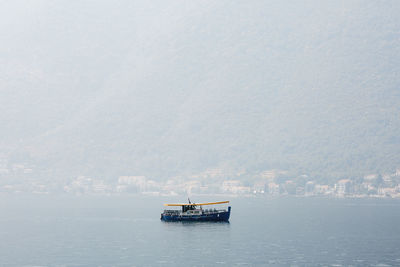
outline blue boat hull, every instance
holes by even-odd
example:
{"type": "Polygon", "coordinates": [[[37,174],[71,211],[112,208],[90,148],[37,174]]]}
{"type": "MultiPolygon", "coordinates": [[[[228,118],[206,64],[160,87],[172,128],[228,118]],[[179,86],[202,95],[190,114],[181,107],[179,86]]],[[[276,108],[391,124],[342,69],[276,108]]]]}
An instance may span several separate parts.
{"type": "Polygon", "coordinates": [[[228,211],[224,212],[211,213],[198,215],[189,215],[191,216],[185,215],[169,215],[161,214],[161,220],[166,221],[194,221],[198,222],[215,221],[229,221],[230,214],[231,210],[231,207],[228,207],[228,211]]]}

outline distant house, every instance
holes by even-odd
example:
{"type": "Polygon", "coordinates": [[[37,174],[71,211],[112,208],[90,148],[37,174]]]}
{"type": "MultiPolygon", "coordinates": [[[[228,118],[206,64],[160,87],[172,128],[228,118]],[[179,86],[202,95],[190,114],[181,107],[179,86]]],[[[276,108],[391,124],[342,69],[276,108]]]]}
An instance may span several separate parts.
{"type": "Polygon", "coordinates": [[[336,189],[336,192],[338,196],[342,196],[347,195],[353,193],[353,183],[351,180],[347,179],[341,179],[343,180],[339,180],[337,184],[335,185],[336,189]]]}
{"type": "Polygon", "coordinates": [[[274,183],[270,183],[269,182],[268,187],[269,194],[274,195],[279,195],[280,193],[280,188],[279,184],[274,183]]]}
{"type": "Polygon", "coordinates": [[[227,180],[223,182],[222,186],[222,190],[224,193],[241,194],[246,194],[250,193],[251,190],[250,187],[242,185],[241,181],[237,180],[227,180]]]}
{"type": "Polygon", "coordinates": [[[264,181],[258,181],[256,182],[255,183],[253,189],[253,193],[259,193],[264,194],[266,190],[266,182],[264,181]]]}
{"type": "Polygon", "coordinates": [[[305,186],[305,194],[308,195],[313,195],[315,190],[315,183],[312,181],[308,181],[305,186]]]}
{"type": "Polygon", "coordinates": [[[130,191],[138,193],[140,192],[144,192],[146,189],[147,180],[145,176],[120,176],[118,180],[118,185],[121,186],[126,186],[127,190],[130,191]]]}
{"type": "Polygon", "coordinates": [[[330,193],[330,189],[328,185],[316,185],[315,188],[315,193],[319,195],[326,195],[330,193]]]}
{"type": "Polygon", "coordinates": [[[373,182],[376,178],[377,180],[378,175],[376,174],[370,174],[366,175],[362,178],[364,178],[364,182],[373,182]]]}
{"type": "Polygon", "coordinates": [[[289,181],[286,181],[284,185],[284,189],[286,190],[287,194],[291,195],[295,195],[296,193],[296,188],[297,186],[295,182],[291,180],[287,180],[289,181]]]}

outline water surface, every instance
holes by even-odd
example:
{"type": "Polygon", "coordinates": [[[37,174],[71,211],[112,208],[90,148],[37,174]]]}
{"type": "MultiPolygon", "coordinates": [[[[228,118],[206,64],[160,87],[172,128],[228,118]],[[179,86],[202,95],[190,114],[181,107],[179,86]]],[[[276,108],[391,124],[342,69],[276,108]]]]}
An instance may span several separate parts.
{"type": "MultiPolygon", "coordinates": [[[[230,223],[167,223],[159,220],[162,204],[169,201],[184,201],[185,199],[158,197],[120,196],[48,196],[0,195],[0,265],[5,266],[209,266],[221,265],[276,266],[282,265],[303,266],[400,266],[400,200],[384,199],[255,198],[231,198],[232,213],[230,223]]],[[[200,198],[196,201],[211,201],[226,200],[219,197],[211,198],[200,198]]]]}

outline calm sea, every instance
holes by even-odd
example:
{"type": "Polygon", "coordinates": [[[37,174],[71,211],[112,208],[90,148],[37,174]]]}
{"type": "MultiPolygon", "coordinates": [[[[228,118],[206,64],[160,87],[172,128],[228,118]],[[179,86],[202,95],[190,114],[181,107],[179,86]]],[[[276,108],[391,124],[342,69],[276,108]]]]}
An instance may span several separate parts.
{"type": "MultiPolygon", "coordinates": [[[[261,198],[231,198],[232,213],[230,223],[166,223],[159,220],[162,204],[171,201],[186,201],[186,198],[98,196],[46,196],[0,195],[0,266],[232,266],[236,265],[265,266],[400,266],[400,200],[382,199],[261,198]]],[[[217,201],[226,199],[219,197],[193,199],[193,201],[217,201]]]]}

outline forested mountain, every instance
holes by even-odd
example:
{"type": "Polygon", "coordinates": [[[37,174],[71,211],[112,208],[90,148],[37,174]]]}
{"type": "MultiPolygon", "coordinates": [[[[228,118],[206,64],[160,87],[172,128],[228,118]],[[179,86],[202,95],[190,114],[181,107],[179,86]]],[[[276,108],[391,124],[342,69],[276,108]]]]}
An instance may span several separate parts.
{"type": "Polygon", "coordinates": [[[373,172],[391,172],[400,165],[400,1],[97,1],[3,1],[0,5],[0,155],[12,161],[29,161],[45,173],[47,169],[54,176],[93,175],[108,177],[123,175],[147,175],[157,178],[197,172],[218,167],[256,171],[275,169],[289,170],[293,174],[307,174],[325,179],[332,177],[355,177],[373,172]]]}

